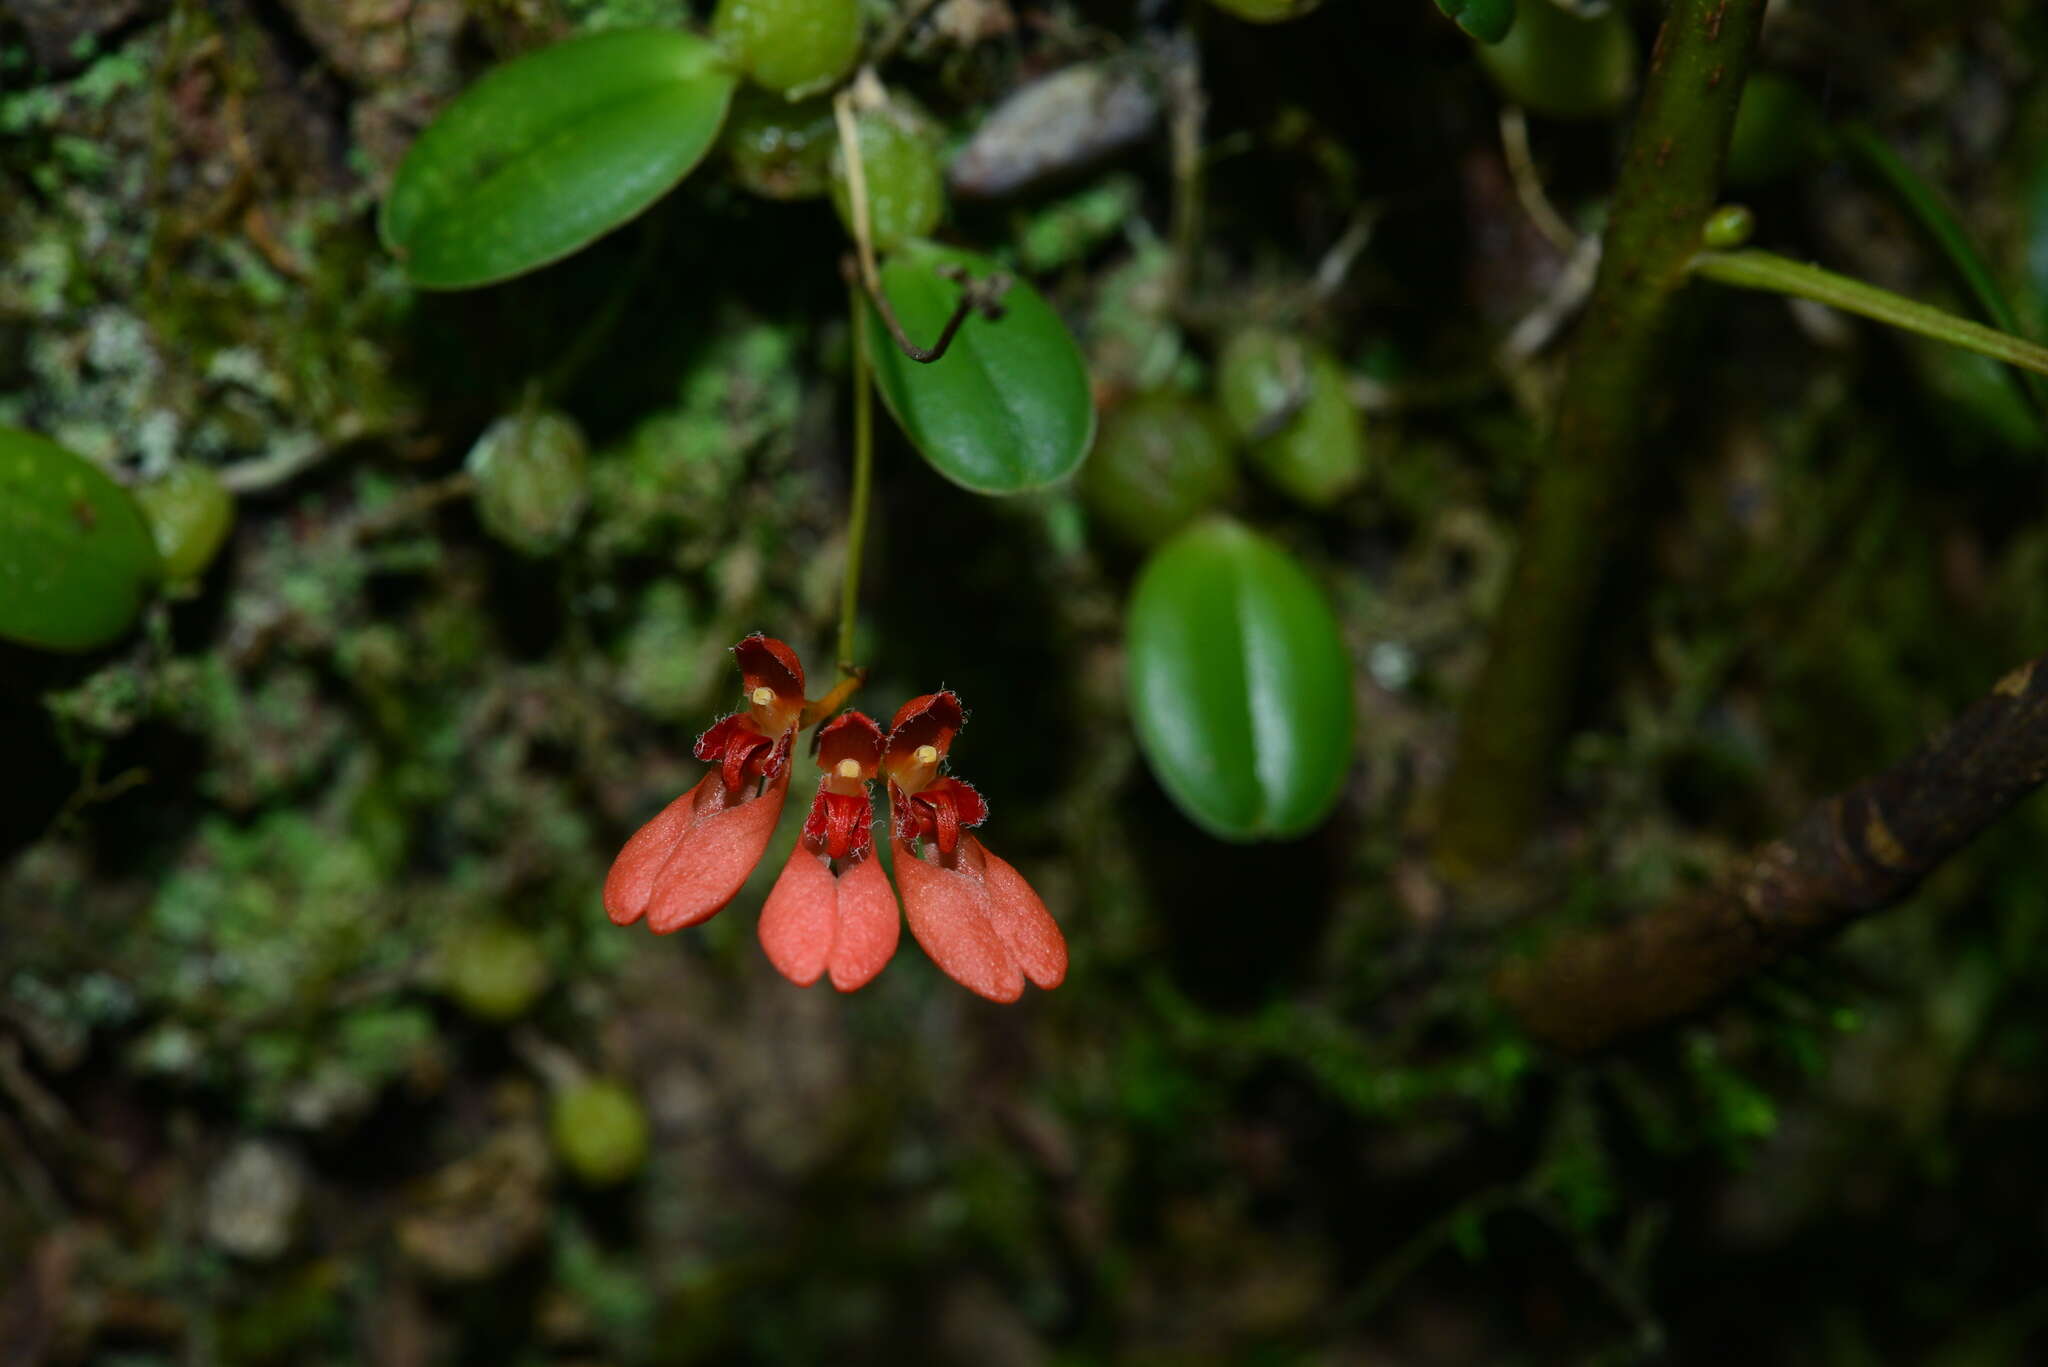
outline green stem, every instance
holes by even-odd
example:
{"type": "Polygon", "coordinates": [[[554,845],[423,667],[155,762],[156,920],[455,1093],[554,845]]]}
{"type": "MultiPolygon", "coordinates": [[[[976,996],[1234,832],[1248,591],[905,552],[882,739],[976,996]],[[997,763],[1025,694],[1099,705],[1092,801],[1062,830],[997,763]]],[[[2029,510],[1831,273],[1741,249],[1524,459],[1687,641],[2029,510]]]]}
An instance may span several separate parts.
{"type": "Polygon", "coordinates": [[[1645,92],[1612,203],[1599,271],[1523,525],[1514,576],[1492,628],[1489,655],[1463,705],[1457,755],[1439,807],[1435,854],[1446,873],[1471,873],[1504,863],[1520,851],[1536,823],[1549,787],[1599,590],[1619,539],[1638,522],[1639,485],[1655,461],[1643,448],[1644,414],[1654,405],[1659,342],[1719,189],[1722,162],[1761,23],[1765,0],[1672,0],[1645,75],[1645,92]]]}
{"type": "Polygon", "coordinates": [[[837,652],[839,669],[844,676],[855,677],[858,672],[854,660],[854,641],[862,557],[871,496],[873,453],[873,401],[862,294],[857,285],[848,285],[852,339],[854,462],[837,652]]]}
{"type": "Polygon", "coordinates": [[[1775,292],[1818,302],[1967,350],[1974,351],[2034,373],[2048,374],[2048,348],[1887,291],[1856,279],[1764,251],[1748,250],[1733,252],[1704,252],[1695,257],[1689,269],[1700,277],[1736,287],[1775,292]]]}

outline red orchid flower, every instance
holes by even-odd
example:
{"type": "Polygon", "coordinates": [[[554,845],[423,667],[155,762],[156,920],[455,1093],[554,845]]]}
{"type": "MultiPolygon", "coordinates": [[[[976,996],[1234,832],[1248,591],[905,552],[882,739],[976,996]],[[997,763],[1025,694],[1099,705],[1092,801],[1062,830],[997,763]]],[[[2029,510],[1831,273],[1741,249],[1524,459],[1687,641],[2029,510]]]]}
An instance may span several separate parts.
{"type": "Polygon", "coordinates": [[[884,748],[881,765],[888,775],[894,867],[905,916],[916,939],[944,972],[976,993],[1002,1003],[1019,999],[1026,980],[1049,990],[1064,980],[1069,958],[1063,936],[1041,899],[1017,871],[966,832],[986,819],[988,807],[978,792],[965,782],[938,772],[965,717],[958,698],[948,690],[912,699],[897,712],[884,748]]]}
{"type": "Polygon", "coordinates": [[[796,985],[809,986],[828,970],[833,987],[848,993],[870,982],[893,957],[901,933],[897,904],[872,839],[873,815],[868,785],[877,775],[885,742],[881,728],[863,713],[850,710],[823,727],[817,735],[817,761],[824,773],[801,835],[765,904],[759,926],[759,939],[772,964],[796,985]]]}
{"type": "Polygon", "coordinates": [[[707,920],[729,902],[758,863],[775,828],[787,791],[792,740],[807,718],[803,668],[796,654],[785,643],[756,633],[733,646],[746,689],[746,708],[720,719],[696,741],[694,754],[714,766],[695,787],[674,801],[636,832],[617,856],[604,885],[604,904],[612,922],[626,926],[645,916],[653,933],[664,934],[707,920]]]}

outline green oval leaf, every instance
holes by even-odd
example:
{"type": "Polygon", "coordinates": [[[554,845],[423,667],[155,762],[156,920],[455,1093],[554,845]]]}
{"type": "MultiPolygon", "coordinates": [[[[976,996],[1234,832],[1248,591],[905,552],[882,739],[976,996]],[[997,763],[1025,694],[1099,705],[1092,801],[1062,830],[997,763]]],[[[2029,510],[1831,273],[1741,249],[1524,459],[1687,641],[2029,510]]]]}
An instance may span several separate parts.
{"type": "MultiPolygon", "coordinates": [[[[1016,280],[1002,298],[1003,316],[996,321],[973,315],[963,323],[944,356],[926,365],[904,355],[872,306],[866,309],[875,380],[887,407],[924,458],[945,478],[978,493],[1009,495],[1044,487],[1073,474],[1087,455],[1095,431],[1095,413],[1085,368],[1078,347],[1055,312],[1029,284],[1016,280]]],[[[937,274],[938,267],[957,266],[976,280],[999,272],[997,264],[976,254],[922,242],[906,245],[881,268],[883,291],[913,344],[930,348],[951,316],[963,287],[937,274]]]]}
{"type": "Polygon", "coordinates": [[[1288,838],[1306,833],[1323,821],[1338,799],[1351,763],[1353,707],[1350,665],[1333,612],[1307,571],[1282,548],[1233,521],[1214,519],[1195,525],[1162,547],[1145,566],[1134,589],[1127,626],[1130,707],[1139,741],[1156,778],[1185,815],[1213,836],[1242,841],[1288,838]]]}
{"type": "Polygon", "coordinates": [[[559,44],[497,68],[472,86],[420,135],[401,166],[380,218],[380,235],[416,285],[439,289],[474,287],[524,273],[568,255],[643,211],[696,165],[715,140],[737,81],[713,43],[670,29],[605,31],[559,44]]]}
{"type": "Polygon", "coordinates": [[[0,427],[0,637],[59,651],[85,651],[107,644],[132,625],[161,566],[151,532],[133,497],[95,464],[37,435],[0,427]]]}

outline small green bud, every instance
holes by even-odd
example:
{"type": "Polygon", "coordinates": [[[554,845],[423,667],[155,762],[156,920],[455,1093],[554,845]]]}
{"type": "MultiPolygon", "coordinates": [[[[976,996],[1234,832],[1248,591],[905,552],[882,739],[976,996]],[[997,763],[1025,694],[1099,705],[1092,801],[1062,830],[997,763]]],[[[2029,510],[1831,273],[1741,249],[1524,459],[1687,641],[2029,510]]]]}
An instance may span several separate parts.
{"type": "Polygon", "coordinates": [[[1717,250],[1731,250],[1745,245],[1753,235],[1755,227],[1755,214],[1746,206],[1738,204],[1726,204],[1717,207],[1709,214],[1702,228],[1702,241],[1707,247],[1717,250]]]}
{"type": "Polygon", "coordinates": [[[503,416],[487,429],[468,453],[466,468],[476,481],[476,508],[483,525],[497,539],[528,555],[544,555],[561,549],[580,523],[589,498],[586,442],[577,424],[564,414],[544,412],[503,416]]]}
{"type": "Polygon", "coordinates": [[[556,1093],[551,1106],[550,1128],[555,1149],[566,1166],[582,1181],[593,1186],[612,1186],[634,1175],[645,1163],[649,1145],[649,1127],[645,1112],[634,1093],[621,1082],[596,1080],[575,1084],[556,1093]]]}
{"type": "Polygon", "coordinates": [[[196,579],[214,559],[232,527],[236,515],[233,496],[209,467],[182,462],[158,480],[135,490],[163,564],[166,579],[175,582],[196,579]]]}

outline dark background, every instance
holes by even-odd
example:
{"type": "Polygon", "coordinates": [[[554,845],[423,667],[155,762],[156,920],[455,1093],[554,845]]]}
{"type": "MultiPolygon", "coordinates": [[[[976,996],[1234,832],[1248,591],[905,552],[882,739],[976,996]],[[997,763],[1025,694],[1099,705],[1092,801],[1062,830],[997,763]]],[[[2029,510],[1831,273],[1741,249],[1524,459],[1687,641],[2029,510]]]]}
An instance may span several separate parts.
{"type": "MultiPolygon", "coordinates": [[[[789,987],[753,942],[765,875],[714,922],[666,940],[607,924],[596,891],[624,837],[700,773],[688,745],[736,694],[724,647],[753,629],[789,639],[826,681],[844,544],[846,336],[830,210],[750,198],[711,164],[639,222],[551,270],[470,295],[417,296],[375,244],[373,205],[414,132],[476,72],[584,25],[683,19],[667,0],[12,0],[0,12],[0,415],[140,478],[178,458],[242,472],[237,530],[193,594],[158,605],[130,642],[84,659],[0,649],[0,1359],[10,1363],[1250,1362],[1263,1364],[2048,1361],[2048,879],[2039,802],[2017,812],[1914,897],[1702,1019],[1577,1063],[1528,1044],[1486,993],[1488,968],[1553,926],[1645,910],[1899,754],[2048,640],[2042,428],[1996,368],[1766,297],[1692,291],[1652,420],[1653,499],[1603,613],[1535,892],[1505,911],[1438,886],[1419,839],[1499,591],[1560,350],[1502,359],[1500,339],[1555,290],[1564,256],[1529,225],[1501,152],[1499,95],[1427,0],[1333,0],[1296,24],[1252,28],[1221,13],[959,0],[887,73],[954,131],[1031,74],[1140,45],[1149,27],[1188,21],[1201,39],[1211,159],[1201,293],[1166,289],[1171,187],[1164,136],[1016,202],[956,207],[947,233],[988,250],[1067,227],[1035,275],[1082,339],[1103,402],[1170,381],[1199,387],[1227,329],[1257,318],[1312,330],[1367,384],[1374,477],[1334,511],[1310,514],[1253,483],[1239,511],[1304,557],[1330,592],[1357,666],[1358,764],[1338,813],[1306,841],[1233,848],[1187,825],[1148,777],[1125,716],[1119,622],[1133,564],[1067,492],[1002,503],[953,489],[886,435],[861,629],[871,713],[943,683],[973,710],[952,757],[995,808],[983,836],[1045,894],[1074,950],[1067,984],[999,1008],[955,988],[912,945],[857,997],[789,987]],[[464,500],[421,501],[621,288],[630,302],[556,399],[592,437],[592,510],[562,553],[530,559],[492,541],[464,500]],[[625,1083],[652,1127],[647,1159],[623,1183],[592,1184],[550,1113],[592,1077],[625,1083]],[[1364,213],[1372,238],[1334,294],[1304,302],[1320,257],[1364,213]]],[[[2048,24],[2023,0],[1810,0],[1778,6],[1763,64],[1807,92],[1816,126],[1860,118],[1951,199],[2036,336],[2048,294],[2048,24]]],[[[1884,188],[1824,145],[1744,194],[1764,245],[1963,309],[1942,263],[1884,188]]],[[[1590,229],[1615,167],[1626,119],[1530,123],[1537,172],[1567,220],[1590,229]]]]}

